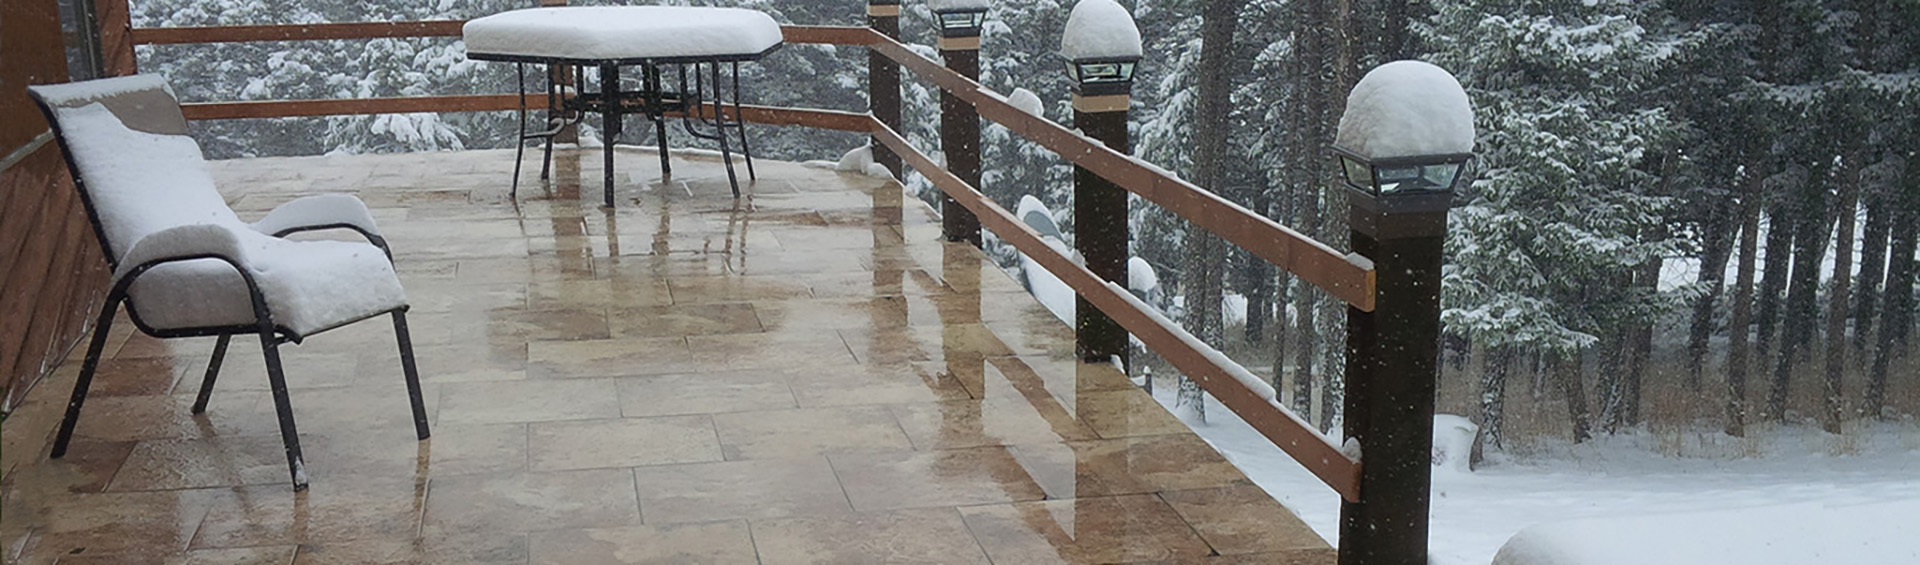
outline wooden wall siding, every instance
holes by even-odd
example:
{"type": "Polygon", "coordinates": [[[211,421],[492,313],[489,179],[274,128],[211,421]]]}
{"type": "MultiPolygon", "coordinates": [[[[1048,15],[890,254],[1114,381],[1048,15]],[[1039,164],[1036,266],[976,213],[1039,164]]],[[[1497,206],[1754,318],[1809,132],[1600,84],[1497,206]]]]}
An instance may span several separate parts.
{"type": "MultiPolygon", "coordinates": [[[[56,144],[46,142],[0,172],[0,385],[6,386],[0,401],[10,408],[24,395],[24,391],[60,361],[81,336],[104,294],[108,273],[81,201],[74,189],[56,144]]],[[[0,156],[30,147],[48,130],[45,122],[26,94],[24,85],[64,82],[67,76],[57,5],[54,0],[8,0],[7,14],[0,25],[0,109],[0,156]]]]}

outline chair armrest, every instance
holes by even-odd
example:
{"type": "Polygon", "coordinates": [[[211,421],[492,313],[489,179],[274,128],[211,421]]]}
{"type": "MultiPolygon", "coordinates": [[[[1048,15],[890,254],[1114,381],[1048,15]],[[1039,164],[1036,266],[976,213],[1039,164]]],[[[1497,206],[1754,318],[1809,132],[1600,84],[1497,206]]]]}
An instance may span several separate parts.
{"type": "Polygon", "coordinates": [[[178,226],[150,234],[138,240],[121,260],[113,276],[114,284],[118,285],[125,277],[134,276],[158,264],[176,261],[199,259],[221,259],[245,273],[249,263],[239,235],[232,227],[216,224],[196,224],[178,226]]]}
{"type": "Polygon", "coordinates": [[[348,194],[322,194],[295,199],[276,208],[259,221],[251,225],[256,231],[277,237],[303,231],[343,228],[352,229],[370,238],[378,238],[380,233],[368,208],[360,199],[348,194]]]}

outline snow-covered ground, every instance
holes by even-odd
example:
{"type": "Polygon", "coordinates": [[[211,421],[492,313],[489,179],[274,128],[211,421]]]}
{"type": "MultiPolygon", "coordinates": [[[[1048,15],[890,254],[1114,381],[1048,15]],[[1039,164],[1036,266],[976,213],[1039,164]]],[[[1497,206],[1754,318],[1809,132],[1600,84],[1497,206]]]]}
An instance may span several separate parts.
{"type": "MultiPolygon", "coordinates": [[[[1807,504],[1830,508],[1920,500],[1920,426],[1910,421],[1855,430],[1845,437],[1828,436],[1816,428],[1790,426],[1759,432],[1751,439],[1730,438],[1717,432],[1624,434],[1579,445],[1546,443],[1528,448],[1524,454],[1493,454],[1486,465],[1468,474],[1436,468],[1431,519],[1432,563],[1445,565],[1490,563],[1501,546],[1517,532],[1532,525],[1581,518],[1627,517],[1807,504]]],[[[1156,383],[1154,395],[1266,490],[1332,543],[1337,539],[1339,497],[1220,404],[1208,399],[1206,424],[1195,423],[1190,410],[1173,408],[1175,387],[1167,376],[1168,382],[1156,383]]],[[[1905,521],[1920,524],[1920,515],[1905,521]]]]}

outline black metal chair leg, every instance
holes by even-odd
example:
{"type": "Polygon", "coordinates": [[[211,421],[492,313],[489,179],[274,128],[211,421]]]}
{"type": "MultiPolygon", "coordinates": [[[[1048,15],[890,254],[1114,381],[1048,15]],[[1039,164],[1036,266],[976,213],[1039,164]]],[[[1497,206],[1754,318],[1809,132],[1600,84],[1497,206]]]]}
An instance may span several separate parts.
{"type": "Polygon", "coordinates": [[[430,432],[409,331],[404,311],[396,311],[392,314],[395,333],[397,339],[402,366],[409,393],[412,411],[418,440],[427,440],[430,436],[430,432]]]}
{"type": "Polygon", "coordinates": [[[63,457],[67,450],[76,426],[80,411],[87,395],[91,380],[96,372],[100,357],[120,299],[118,295],[110,295],[94,328],[92,337],[64,417],[59,428],[50,456],[57,459],[63,457]]]}
{"type": "Polygon", "coordinates": [[[260,334],[270,385],[271,392],[295,491],[305,490],[308,486],[308,475],[304,467],[304,461],[297,430],[293,415],[281,360],[278,349],[279,342],[269,324],[264,324],[260,334]]]}
{"type": "Polygon", "coordinates": [[[223,334],[218,337],[215,347],[196,399],[191,409],[191,413],[197,415],[205,412],[225,355],[229,346],[231,335],[223,334]]]}

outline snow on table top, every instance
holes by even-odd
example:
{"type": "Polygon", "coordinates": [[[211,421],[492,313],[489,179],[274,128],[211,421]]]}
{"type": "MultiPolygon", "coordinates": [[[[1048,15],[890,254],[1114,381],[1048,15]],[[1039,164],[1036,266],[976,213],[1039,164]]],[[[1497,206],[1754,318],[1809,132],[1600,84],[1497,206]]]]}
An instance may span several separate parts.
{"type": "Polygon", "coordinates": [[[1427,155],[1471,153],[1475,137],[1472,106],[1464,90],[1454,76],[1439,67],[1421,61],[1398,61],[1380,66],[1367,74],[1352,90],[1345,112],[1340,121],[1336,145],[1374,159],[1427,155]]]}
{"type": "Polygon", "coordinates": [[[581,6],[515,10],[471,20],[463,26],[463,36],[468,53],[579,59],[625,59],[703,57],[758,54],[783,43],[783,33],[778,23],[764,12],[734,8],[659,6],[581,6]]]}
{"type": "Polygon", "coordinates": [[[1105,58],[1141,57],[1143,53],[1141,35],[1130,13],[1122,6],[1113,0],[1082,0],[1073,7],[1065,28],[1061,51],[1062,55],[1071,60],[1105,58]]]}

